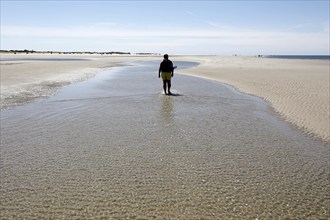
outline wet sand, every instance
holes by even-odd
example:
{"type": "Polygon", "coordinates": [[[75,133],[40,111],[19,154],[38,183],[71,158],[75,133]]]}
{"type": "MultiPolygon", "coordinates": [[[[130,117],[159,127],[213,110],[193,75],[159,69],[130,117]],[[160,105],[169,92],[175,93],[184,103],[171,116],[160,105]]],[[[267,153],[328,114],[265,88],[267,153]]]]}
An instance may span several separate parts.
{"type": "Polygon", "coordinates": [[[1,111],[1,170],[0,207],[1,219],[33,218],[76,219],[104,218],[109,219],[272,219],[329,219],[329,192],[328,145],[303,134],[276,116],[269,105],[261,99],[240,93],[231,87],[216,82],[180,75],[173,77],[173,96],[162,95],[162,82],[157,78],[158,62],[140,63],[136,66],[118,67],[97,75],[92,79],[65,87],[55,96],[1,111]]]}
{"type": "Polygon", "coordinates": [[[122,66],[124,62],[155,59],[155,57],[141,56],[136,56],[84,55],[35,54],[0,54],[1,56],[0,74],[1,78],[1,109],[29,102],[42,97],[47,97],[55,94],[58,89],[65,85],[85,80],[94,77],[97,73],[115,66],[122,66]]]}
{"type": "Polygon", "coordinates": [[[231,85],[243,92],[261,97],[271,104],[275,111],[285,119],[307,133],[330,143],[330,64],[330,60],[280,59],[245,57],[203,56],[184,57],[184,59],[198,62],[202,64],[183,73],[217,81],[231,85]]]}
{"type": "MultiPolygon", "coordinates": [[[[247,57],[201,56],[175,56],[170,58],[174,61],[193,61],[202,64],[183,73],[180,69],[176,73],[182,73],[213,80],[231,85],[243,92],[261,97],[271,104],[272,108],[282,117],[306,133],[329,143],[330,139],[330,116],[329,77],[330,67],[329,60],[300,60],[278,59],[247,57]]],[[[65,85],[91,78],[101,71],[132,61],[162,60],[162,56],[129,56],[73,55],[43,54],[15,55],[1,54],[1,69],[1,109],[35,100],[37,98],[54,95],[58,89],[65,85]],[[58,59],[54,63],[51,59],[58,59]],[[30,59],[40,59],[34,61],[30,59]]]]}

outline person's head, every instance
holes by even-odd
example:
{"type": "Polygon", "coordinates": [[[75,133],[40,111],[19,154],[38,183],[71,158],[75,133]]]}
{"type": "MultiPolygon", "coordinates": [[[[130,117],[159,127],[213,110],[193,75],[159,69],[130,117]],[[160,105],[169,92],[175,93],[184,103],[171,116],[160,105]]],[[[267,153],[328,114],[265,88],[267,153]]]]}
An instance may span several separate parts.
{"type": "Polygon", "coordinates": [[[164,54],[164,59],[166,59],[167,60],[169,56],[167,55],[169,54],[164,54]]]}

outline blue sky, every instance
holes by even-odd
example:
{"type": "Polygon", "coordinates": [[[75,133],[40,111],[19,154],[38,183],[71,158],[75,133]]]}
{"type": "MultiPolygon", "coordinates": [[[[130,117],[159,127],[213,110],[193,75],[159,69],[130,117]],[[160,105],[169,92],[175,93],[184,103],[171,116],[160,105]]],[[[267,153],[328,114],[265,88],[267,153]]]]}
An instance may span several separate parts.
{"type": "Polygon", "coordinates": [[[227,55],[238,54],[245,55],[268,54],[329,54],[329,0],[321,1],[201,1],[27,1],[1,0],[1,49],[23,49],[69,51],[113,51],[165,53],[174,54],[227,55]]]}

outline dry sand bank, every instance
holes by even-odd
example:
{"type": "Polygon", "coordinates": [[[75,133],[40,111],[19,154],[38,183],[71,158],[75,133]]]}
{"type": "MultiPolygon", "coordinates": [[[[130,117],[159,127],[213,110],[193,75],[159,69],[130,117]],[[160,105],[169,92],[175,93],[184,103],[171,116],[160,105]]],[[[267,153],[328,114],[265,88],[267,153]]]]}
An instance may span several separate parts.
{"type": "Polygon", "coordinates": [[[326,141],[330,141],[329,120],[329,60],[300,60],[278,59],[247,57],[232,57],[210,56],[198,56],[194,57],[177,57],[175,58],[200,62],[199,66],[188,70],[178,71],[177,72],[205,78],[232,85],[242,92],[258,96],[268,101],[277,112],[288,121],[294,124],[306,132],[321,138],[326,141]]]}
{"type": "Polygon", "coordinates": [[[99,72],[111,67],[124,65],[124,62],[143,60],[158,59],[154,56],[140,56],[110,55],[106,56],[96,55],[69,55],[47,54],[1,54],[0,77],[1,75],[1,109],[10,106],[30,101],[42,97],[51,95],[61,86],[86,79],[94,76],[99,72]],[[63,59],[69,59],[68,61],[63,59]]]}

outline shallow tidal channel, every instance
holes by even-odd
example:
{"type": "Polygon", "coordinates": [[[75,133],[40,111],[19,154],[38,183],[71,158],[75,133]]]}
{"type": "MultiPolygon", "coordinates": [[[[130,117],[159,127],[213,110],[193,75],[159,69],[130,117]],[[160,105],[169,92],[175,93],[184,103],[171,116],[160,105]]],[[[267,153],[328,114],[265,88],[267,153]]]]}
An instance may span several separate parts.
{"type": "MultiPolygon", "coordinates": [[[[159,62],[142,62],[123,67],[117,67],[99,74],[95,78],[63,87],[57,95],[1,111],[0,219],[30,219],[34,218],[79,219],[101,218],[108,219],[248,219],[329,219],[329,146],[305,135],[275,115],[268,104],[259,98],[240,93],[229,86],[207,80],[175,74],[172,83],[172,96],[162,95],[162,82],[158,77],[159,62]]],[[[192,67],[197,63],[175,62],[179,69],[192,67]]]]}

